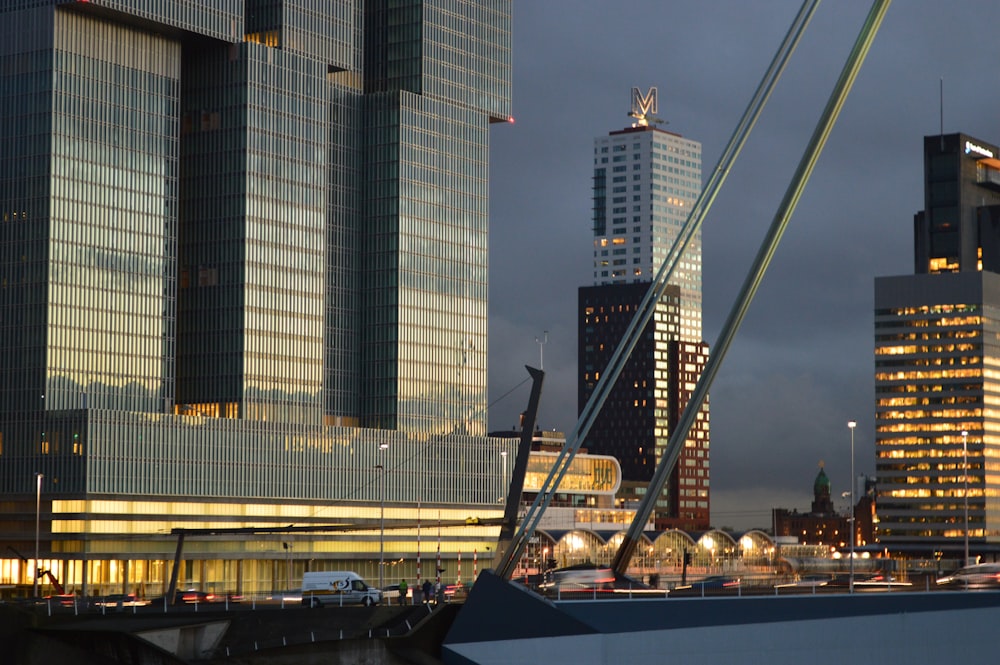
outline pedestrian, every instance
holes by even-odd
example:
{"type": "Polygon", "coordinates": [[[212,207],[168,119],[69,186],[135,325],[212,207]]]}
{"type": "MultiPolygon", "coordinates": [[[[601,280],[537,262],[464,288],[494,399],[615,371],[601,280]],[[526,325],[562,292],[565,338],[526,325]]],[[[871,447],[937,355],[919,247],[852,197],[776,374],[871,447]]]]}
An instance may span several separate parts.
{"type": "Polygon", "coordinates": [[[423,602],[425,605],[430,603],[433,586],[429,579],[425,580],[422,586],[423,598],[423,602]]]}
{"type": "Polygon", "coordinates": [[[405,605],[408,594],[408,585],[405,579],[400,581],[399,588],[399,605],[405,605]]]}

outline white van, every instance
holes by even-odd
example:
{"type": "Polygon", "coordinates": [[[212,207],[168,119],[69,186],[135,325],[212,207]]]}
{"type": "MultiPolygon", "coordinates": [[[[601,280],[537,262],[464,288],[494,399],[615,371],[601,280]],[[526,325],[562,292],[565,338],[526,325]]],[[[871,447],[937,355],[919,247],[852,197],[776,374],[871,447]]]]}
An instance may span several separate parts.
{"type": "Polygon", "coordinates": [[[319,607],[325,605],[336,605],[359,604],[367,606],[379,604],[382,599],[382,592],[378,589],[369,587],[357,573],[350,571],[319,571],[304,573],[302,589],[302,603],[310,607],[319,607]]]}

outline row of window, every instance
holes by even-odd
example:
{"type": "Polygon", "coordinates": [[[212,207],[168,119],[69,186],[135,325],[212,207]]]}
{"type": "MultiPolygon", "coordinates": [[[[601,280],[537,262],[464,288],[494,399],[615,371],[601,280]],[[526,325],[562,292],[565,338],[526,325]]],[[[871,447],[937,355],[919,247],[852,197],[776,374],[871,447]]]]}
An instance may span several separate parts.
{"type": "MultiPolygon", "coordinates": [[[[420,442],[398,432],[306,428],[302,426],[168,416],[151,421],[137,415],[93,411],[87,440],[88,470],[93,482],[88,490],[114,494],[158,494],[196,496],[247,496],[365,501],[379,501],[380,486],[372,469],[380,462],[393,482],[385,484],[386,499],[392,501],[496,504],[497,491],[510,478],[504,478],[499,451],[515,452],[516,440],[459,437],[454,440],[420,442]]],[[[40,461],[40,470],[55,483],[55,462],[40,461]]],[[[0,478],[6,492],[21,485],[20,479],[0,478]]],[[[54,422],[44,429],[50,445],[60,425],[54,422]]],[[[23,436],[3,436],[4,441],[23,442],[23,436]]],[[[80,491],[71,485],[59,491],[80,491]]],[[[3,450],[17,456],[17,450],[3,450]]]]}

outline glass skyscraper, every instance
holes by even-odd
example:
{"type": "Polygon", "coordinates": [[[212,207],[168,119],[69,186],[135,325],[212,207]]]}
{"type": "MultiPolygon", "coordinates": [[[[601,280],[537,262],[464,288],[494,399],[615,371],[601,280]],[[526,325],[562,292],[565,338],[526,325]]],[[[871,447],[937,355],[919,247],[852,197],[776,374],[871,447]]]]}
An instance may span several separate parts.
{"type": "MultiPolygon", "coordinates": [[[[508,0],[89,0],[15,0],[0,7],[0,490],[3,494],[0,545],[33,555],[37,474],[41,474],[42,567],[55,570],[71,585],[129,589],[162,583],[173,528],[321,527],[348,519],[373,526],[383,498],[388,519],[436,522],[495,513],[500,454],[511,442],[486,438],[486,403],[489,126],[510,117],[510,4],[508,0]]],[[[347,559],[366,573],[379,533],[218,536],[189,542],[183,580],[230,588],[275,585],[270,563],[279,556],[299,575],[310,560],[347,559]]],[[[444,558],[495,541],[495,531],[471,528],[444,529],[444,558]]],[[[31,582],[28,566],[14,556],[0,561],[0,584],[31,582]]],[[[418,530],[392,532],[386,552],[412,552],[418,530]]]]}

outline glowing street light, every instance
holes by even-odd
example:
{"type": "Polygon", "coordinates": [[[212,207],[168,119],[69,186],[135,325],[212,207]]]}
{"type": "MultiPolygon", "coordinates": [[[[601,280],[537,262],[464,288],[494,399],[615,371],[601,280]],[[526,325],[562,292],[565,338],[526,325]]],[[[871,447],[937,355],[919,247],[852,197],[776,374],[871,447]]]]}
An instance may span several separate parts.
{"type": "Polygon", "coordinates": [[[854,462],[854,433],[857,422],[851,419],[847,424],[851,434],[851,487],[850,492],[851,502],[849,518],[850,534],[850,561],[849,592],[854,593],[855,560],[855,541],[856,537],[855,522],[855,512],[856,502],[855,498],[856,484],[854,462]]]}

